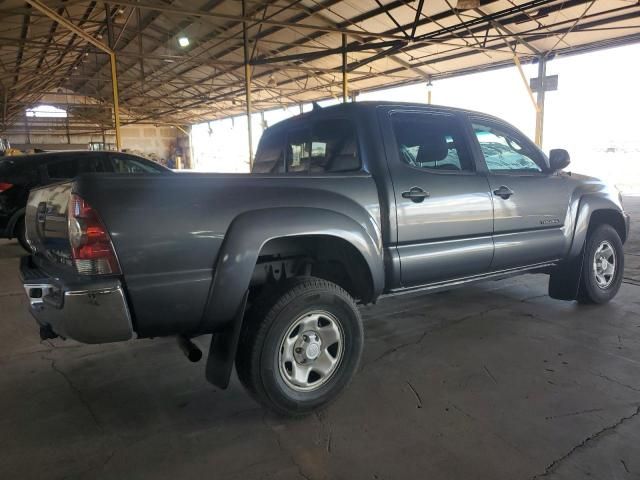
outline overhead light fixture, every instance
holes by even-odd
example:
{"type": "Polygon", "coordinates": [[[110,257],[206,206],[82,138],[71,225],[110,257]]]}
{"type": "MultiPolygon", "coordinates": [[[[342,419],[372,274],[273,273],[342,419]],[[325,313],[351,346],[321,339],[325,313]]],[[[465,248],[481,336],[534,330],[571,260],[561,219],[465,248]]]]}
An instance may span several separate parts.
{"type": "Polygon", "coordinates": [[[478,8],[482,5],[480,5],[480,0],[458,0],[457,2],[456,9],[459,10],[468,10],[478,8]]]}
{"type": "Polygon", "coordinates": [[[185,36],[182,36],[178,38],[178,44],[183,48],[187,47],[190,43],[189,38],[185,36]]]}

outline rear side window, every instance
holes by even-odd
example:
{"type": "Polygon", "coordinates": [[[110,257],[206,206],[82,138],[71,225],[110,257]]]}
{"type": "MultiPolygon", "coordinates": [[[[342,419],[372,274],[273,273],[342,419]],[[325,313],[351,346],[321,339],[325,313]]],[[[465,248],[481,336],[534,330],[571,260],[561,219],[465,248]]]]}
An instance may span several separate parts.
{"type": "Polygon", "coordinates": [[[405,163],[413,167],[429,170],[455,172],[471,172],[475,171],[473,159],[469,153],[464,139],[464,135],[461,125],[455,117],[447,115],[408,114],[396,114],[392,116],[393,127],[400,159],[405,163]]]}
{"type": "Polygon", "coordinates": [[[92,173],[96,172],[103,173],[108,171],[105,164],[105,160],[101,156],[94,155],[86,157],[80,157],[77,159],[78,165],[78,173],[92,173]]]}
{"type": "Polygon", "coordinates": [[[268,133],[263,136],[260,142],[253,164],[252,173],[278,173],[284,171],[283,155],[284,139],[283,132],[277,131],[272,133],[268,133]]]}
{"type": "Polygon", "coordinates": [[[46,168],[49,179],[68,179],[73,178],[77,176],[78,172],[75,159],[69,159],[65,160],[54,161],[48,164],[46,168]]]}
{"type": "Polygon", "coordinates": [[[140,173],[158,173],[164,171],[159,167],[157,167],[150,162],[146,162],[126,155],[119,155],[115,154],[110,156],[110,160],[114,173],[127,173],[131,174],[140,173]]]}
{"type": "Polygon", "coordinates": [[[290,131],[287,137],[286,148],[286,172],[318,174],[358,171],[361,166],[357,148],[357,139],[354,125],[347,119],[332,119],[330,120],[319,120],[313,123],[310,128],[303,128],[290,131]]]}
{"type": "Polygon", "coordinates": [[[38,177],[38,171],[36,162],[23,161],[17,156],[18,160],[10,159],[4,160],[0,160],[0,183],[10,183],[16,185],[26,185],[37,181],[38,177]]]}

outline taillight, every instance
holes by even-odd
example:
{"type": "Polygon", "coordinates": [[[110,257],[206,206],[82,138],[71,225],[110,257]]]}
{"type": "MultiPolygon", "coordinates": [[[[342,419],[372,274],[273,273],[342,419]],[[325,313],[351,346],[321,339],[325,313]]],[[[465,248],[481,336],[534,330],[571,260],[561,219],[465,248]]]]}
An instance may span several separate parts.
{"type": "Polygon", "coordinates": [[[110,237],[97,212],[80,196],[72,194],[69,202],[68,219],[68,230],[73,259],[78,273],[88,275],[113,274],[120,274],[120,269],[110,237]]]}
{"type": "Polygon", "coordinates": [[[7,190],[13,187],[13,184],[6,182],[0,182],[0,193],[2,193],[7,190]]]}

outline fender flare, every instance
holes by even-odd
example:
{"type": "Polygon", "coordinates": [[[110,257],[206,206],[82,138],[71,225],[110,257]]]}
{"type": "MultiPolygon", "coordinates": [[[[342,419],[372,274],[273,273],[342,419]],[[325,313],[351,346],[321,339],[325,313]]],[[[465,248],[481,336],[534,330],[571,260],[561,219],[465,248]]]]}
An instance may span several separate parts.
{"type": "Polygon", "coordinates": [[[255,210],[244,213],[235,218],[229,228],[219,252],[212,283],[200,328],[203,333],[215,330],[213,326],[227,323],[235,317],[245,291],[247,290],[261,249],[268,241],[278,238],[300,236],[320,235],[337,237],[347,241],[361,253],[369,268],[373,284],[374,298],[382,292],[384,281],[383,256],[380,233],[372,219],[368,225],[359,223],[343,214],[324,209],[304,207],[286,207],[255,210]]]}
{"type": "Polygon", "coordinates": [[[568,255],[569,258],[575,258],[579,256],[585,241],[590,224],[592,215],[597,211],[602,210],[608,210],[617,212],[620,216],[624,224],[625,221],[620,206],[606,194],[600,193],[584,194],[580,200],[574,231],[572,243],[568,255]]]}
{"type": "Polygon", "coordinates": [[[624,223],[624,218],[620,206],[607,195],[599,192],[584,195],[580,198],[571,245],[566,259],[551,273],[548,292],[550,297],[562,300],[575,300],[578,295],[584,261],[584,247],[592,217],[595,212],[602,210],[617,211],[624,223]]]}
{"type": "Polygon", "coordinates": [[[262,247],[269,241],[277,238],[316,235],[333,236],[347,241],[361,253],[370,271],[374,298],[381,294],[384,284],[383,253],[379,229],[371,217],[362,223],[335,211],[309,207],[286,207],[256,210],[244,213],[234,219],[227,232],[219,253],[212,283],[199,331],[204,333],[214,331],[207,363],[207,380],[224,389],[228,385],[241,327],[249,284],[262,247]]]}

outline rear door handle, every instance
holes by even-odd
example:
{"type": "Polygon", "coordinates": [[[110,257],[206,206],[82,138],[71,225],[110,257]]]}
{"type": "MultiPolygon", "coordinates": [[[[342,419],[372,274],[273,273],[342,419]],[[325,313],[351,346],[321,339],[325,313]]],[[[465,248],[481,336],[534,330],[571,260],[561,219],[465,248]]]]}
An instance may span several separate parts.
{"type": "Polygon", "coordinates": [[[413,187],[408,191],[402,192],[402,197],[406,199],[411,199],[413,202],[418,203],[422,202],[426,198],[430,196],[430,194],[419,187],[413,187]]]}
{"type": "Polygon", "coordinates": [[[504,186],[501,186],[497,189],[493,191],[494,195],[500,197],[505,200],[512,196],[514,193],[511,189],[503,185],[504,186]]]}

